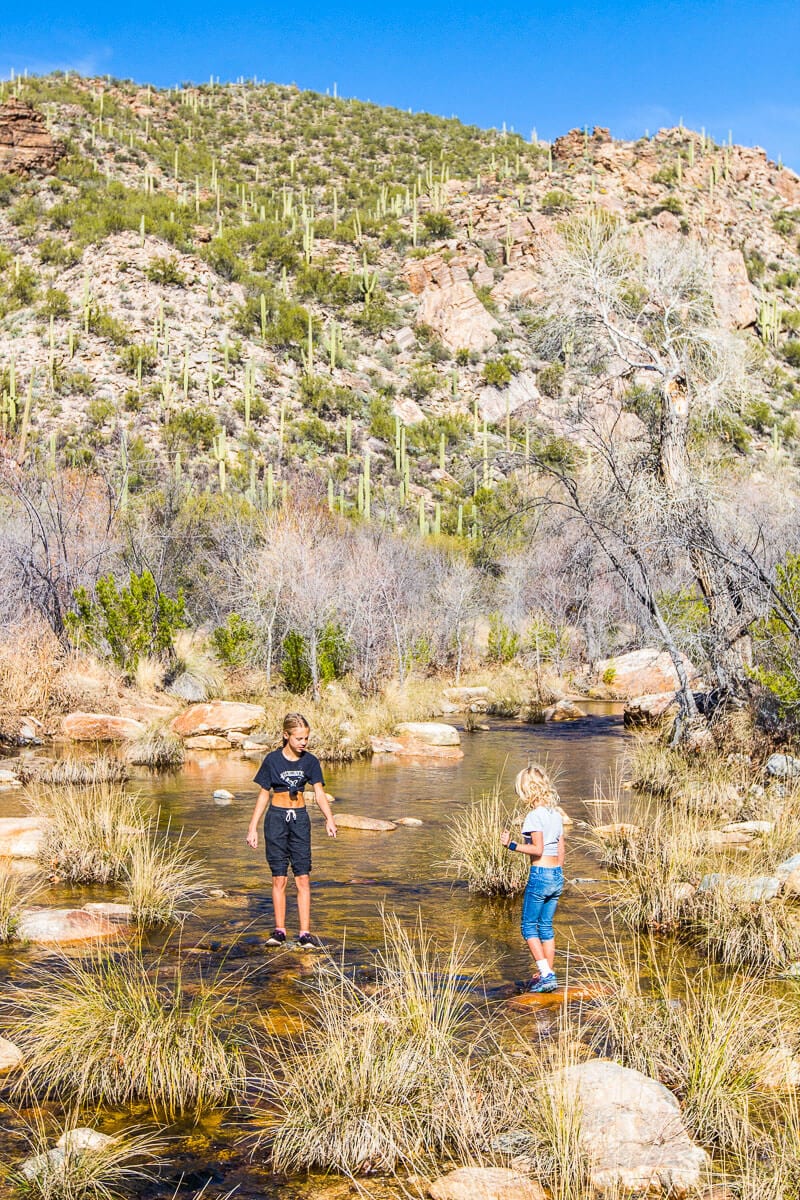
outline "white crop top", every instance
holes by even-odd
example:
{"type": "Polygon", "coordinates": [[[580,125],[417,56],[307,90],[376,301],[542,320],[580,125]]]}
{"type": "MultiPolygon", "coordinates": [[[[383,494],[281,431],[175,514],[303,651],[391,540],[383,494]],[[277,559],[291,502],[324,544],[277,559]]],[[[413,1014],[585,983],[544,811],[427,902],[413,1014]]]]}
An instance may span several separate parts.
{"type": "MultiPolygon", "coordinates": [[[[522,831],[525,836],[535,832],[541,832],[543,836],[543,847],[542,856],[558,857],[558,843],[563,835],[563,822],[561,814],[556,810],[541,806],[530,811],[524,819],[522,826],[522,831]]],[[[530,837],[525,839],[530,842],[530,837]]]]}

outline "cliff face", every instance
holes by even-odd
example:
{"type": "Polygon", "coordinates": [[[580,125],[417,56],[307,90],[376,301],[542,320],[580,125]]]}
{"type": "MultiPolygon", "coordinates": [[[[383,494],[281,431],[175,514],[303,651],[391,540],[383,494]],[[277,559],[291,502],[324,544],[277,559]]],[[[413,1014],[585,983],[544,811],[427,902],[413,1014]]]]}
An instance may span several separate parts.
{"type": "Polygon", "coordinates": [[[30,105],[13,97],[0,107],[0,173],[26,175],[34,171],[50,172],[64,153],[64,147],[53,139],[46,126],[43,116],[30,105]]]}

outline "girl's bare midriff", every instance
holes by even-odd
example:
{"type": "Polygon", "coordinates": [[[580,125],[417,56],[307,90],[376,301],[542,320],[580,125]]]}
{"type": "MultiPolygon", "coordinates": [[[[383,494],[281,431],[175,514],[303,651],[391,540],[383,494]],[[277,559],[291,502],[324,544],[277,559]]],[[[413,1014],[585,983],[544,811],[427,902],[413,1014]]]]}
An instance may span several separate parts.
{"type": "Polygon", "coordinates": [[[286,792],[281,793],[277,792],[272,792],[271,807],[299,809],[307,807],[303,798],[298,798],[297,802],[292,802],[290,793],[286,792]]]}

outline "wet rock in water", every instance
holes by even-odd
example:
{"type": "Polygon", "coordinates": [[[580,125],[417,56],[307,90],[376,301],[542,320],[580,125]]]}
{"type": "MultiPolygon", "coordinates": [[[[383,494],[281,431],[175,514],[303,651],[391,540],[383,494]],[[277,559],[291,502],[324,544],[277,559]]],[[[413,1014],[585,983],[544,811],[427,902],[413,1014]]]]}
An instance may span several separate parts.
{"type": "Polygon", "coordinates": [[[21,912],[16,931],[17,936],[20,940],[46,944],[53,943],[68,943],[117,937],[124,927],[117,921],[111,921],[107,917],[81,909],[53,908],[29,908],[21,912]]]}
{"type": "Polygon", "coordinates": [[[232,743],[225,737],[218,735],[207,735],[193,735],[186,738],[184,743],[187,749],[193,750],[214,751],[229,751],[233,749],[232,743]]]}
{"type": "Polygon", "coordinates": [[[20,1172],[26,1180],[33,1181],[45,1174],[49,1180],[58,1179],[62,1173],[66,1174],[67,1159],[73,1160],[86,1152],[96,1153],[115,1142],[114,1138],[87,1127],[80,1127],[63,1132],[53,1149],[27,1159],[20,1168],[20,1172]]]}
{"type": "Polygon", "coordinates": [[[597,1059],[555,1072],[550,1085],[556,1094],[574,1098],[581,1111],[579,1142],[588,1159],[590,1185],[599,1193],[635,1192],[680,1198],[697,1189],[710,1163],[707,1153],[692,1142],[683,1124],[678,1101],[662,1084],[639,1072],[610,1061],[597,1059]]]}
{"type": "Polygon", "coordinates": [[[545,722],[563,722],[585,718],[588,714],[575,703],[567,699],[561,699],[553,705],[549,706],[543,710],[543,714],[545,722]]]}
{"type": "Polygon", "coordinates": [[[488,1167],[464,1167],[452,1171],[438,1178],[430,1184],[427,1194],[433,1200],[546,1200],[546,1193],[538,1183],[521,1173],[508,1168],[488,1167]]]}
{"type": "Polygon", "coordinates": [[[476,701],[488,702],[492,698],[490,690],[487,686],[454,686],[444,689],[443,694],[446,701],[457,706],[456,711],[469,706],[476,701]]]}
{"type": "Polygon", "coordinates": [[[133,918],[133,910],[131,904],[119,902],[89,902],[82,906],[84,911],[103,917],[111,921],[120,922],[130,922],[133,918]]]}
{"type": "Polygon", "coordinates": [[[560,1006],[566,1003],[590,1002],[603,996],[606,992],[600,985],[592,984],[577,984],[569,986],[559,986],[555,992],[545,993],[524,992],[509,999],[508,1006],[516,1011],[528,1011],[533,1009],[550,1008],[560,1006]]]}
{"type": "Polygon", "coordinates": [[[635,838],[641,831],[641,827],[635,824],[616,822],[592,827],[592,832],[597,836],[604,840],[610,840],[620,837],[635,838]]]}
{"type": "Polygon", "coordinates": [[[766,772],[771,776],[778,778],[794,777],[800,775],[800,759],[789,755],[776,753],[771,755],[766,762],[766,772]]]}
{"type": "Polygon", "coordinates": [[[375,832],[390,832],[396,830],[397,824],[393,821],[362,816],[353,814],[337,813],[335,819],[337,829],[348,829],[375,832]]]}
{"type": "Polygon", "coordinates": [[[421,819],[413,817],[399,817],[393,823],[398,826],[413,827],[418,827],[424,825],[421,819]]]}
{"type": "Polygon", "coordinates": [[[222,789],[216,789],[213,794],[213,799],[218,806],[226,806],[231,804],[235,798],[234,794],[228,790],[220,788],[222,789]]]}
{"type": "Polygon", "coordinates": [[[401,735],[408,735],[418,741],[430,746],[443,747],[458,746],[460,742],[460,736],[457,729],[453,726],[442,722],[402,722],[397,725],[397,733],[401,735]]]}
{"type": "Polygon", "coordinates": [[[232,731],[248,734],[266,719],[265,709],[260,705],[217,700],[206,703],[193,704],[170,722],[171,729],[182,737],[187,738],[192,736],[208,734],[225,734],[232,731]]]}
{"type": "Polygon", "coordinates": [[[208,896],[213,899],[224,899],[228,897],[228,893],[226,893],[223,889],[217,888],[210,888],[208,891],[208,896]]]}
{"type": "MultiPolygon", "coordinates": [[[[313,790],[307,790],[304,791],[304,799],[307,804],[314,802],[314,794],[313,790]]],[[[336,804],[336,798],[331,794],[326,791],[324,794],[329,804],[336,804]]]]}
{"type": "Polygon", "coordinates": [[[137,739],[147,731],[144,723],[134,719],[113,714],[95,713],[76,711],[65,716],[61,723],[61,736],[71,741],[105,742],[137,739]]]}
{"type": "Polygon", "coordinates": [[[41,817],[11,817],[9,818],[0,818],[0,857],[32,859],[37,858],[41,850],[48,822],[41,817]]]}
{"type": "Polygon", "coordinates": [[[732,822],[723,826],[722,833],[767,834],[772,832],[775,822],[763,820],[751,820],[749,821],[732,822]]]}
{"type": "Polygon", "coordinates": [[[698,892],[703,893],[710,892],[720,888],[726,891],[732,899],[742,903],[755,903],[774,899],[780,890],[781,880],[774,876],[756,876],[752,877],[726,876],[719,873],[710,873],[703,876],[698,887],[698,892]]]}
{"type": "Polygon", "coordinates": [[[4,1074],[15,1069],[21,1065],[23,1060],[23,1055],[21,1050],[12,1042],[3,1037],[0,1037],[0,1075],[4,1074]]]}

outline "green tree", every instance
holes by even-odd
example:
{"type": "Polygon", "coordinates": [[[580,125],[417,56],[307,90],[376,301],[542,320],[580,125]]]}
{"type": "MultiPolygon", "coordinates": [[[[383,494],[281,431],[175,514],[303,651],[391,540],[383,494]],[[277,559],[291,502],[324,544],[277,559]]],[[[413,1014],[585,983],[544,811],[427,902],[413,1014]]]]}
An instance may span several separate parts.
{"type": "Polygon", "coordinates": [[[188,625],[181,591],[175,599],[169,598],[160,591],[151,573],[145,569],[141,575],[131,574],[128,585],[120,590],[112,574],[98,580],[93,600],[85,588],[78,588],[74,595],[75,609],[65,617],[67,629],[73,642],[87,644],[101,653],[110,654],[116,664],[128,674],[134,673],[141,656],[173,656],[172,644],[175,633],[188,625]]]}

